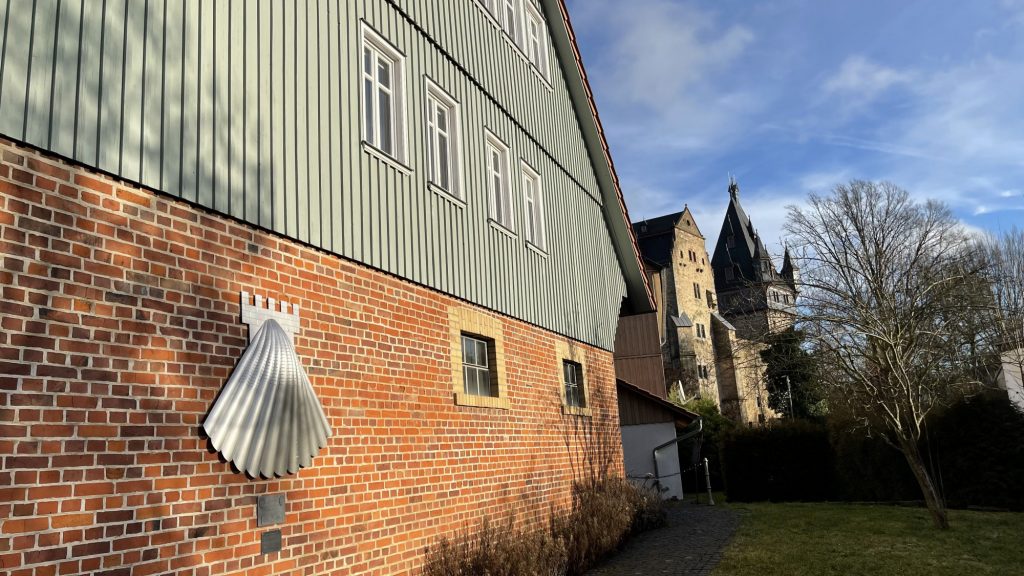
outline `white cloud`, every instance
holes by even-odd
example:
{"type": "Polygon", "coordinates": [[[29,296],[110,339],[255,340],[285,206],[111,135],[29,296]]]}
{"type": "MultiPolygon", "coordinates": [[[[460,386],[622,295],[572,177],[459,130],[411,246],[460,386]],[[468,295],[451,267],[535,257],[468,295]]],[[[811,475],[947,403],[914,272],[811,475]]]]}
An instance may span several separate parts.
{"type": "Polygon", "coordinates": [[[839,70],[825,80],[822,89],[825,95],[842,98],[847,109],[854,109],[863,107],[893,87],[909,83],[912,79],[912,74],[873,62],[861,55],[854,55],[846,58],[839,70]]]}
{"type": "Polygon", "coordinates": [[[724,89],[721,81],[755,41],[754,33],[744,26],[719,23],[714,13],[692,5],[659,0],[636,0],[626,7],[618,0],[578,0],[572,4],[573,18],[579,29],[602,30],[603,48],[585,61],[601,109],[610,120],[606,124],[617,142],[629,142],[631,149],[705,150],[721,145],[725,139],[738,136],[746,118],[754,111],[763,108],[763,99],[744,91],[724,89]]]}

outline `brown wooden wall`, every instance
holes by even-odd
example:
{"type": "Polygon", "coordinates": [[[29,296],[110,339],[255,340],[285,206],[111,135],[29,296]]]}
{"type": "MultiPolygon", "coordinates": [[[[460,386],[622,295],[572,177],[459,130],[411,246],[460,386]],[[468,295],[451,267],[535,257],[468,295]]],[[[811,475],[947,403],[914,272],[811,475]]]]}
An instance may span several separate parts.
{"type": "Polygon", "coordinates": [[[620,317],[615,342],[615,365],[617,378],[628,382],[662,398],[666,398],[667,394],[658,325],[658,312],[651,313],[624,317],[620,317]]]}

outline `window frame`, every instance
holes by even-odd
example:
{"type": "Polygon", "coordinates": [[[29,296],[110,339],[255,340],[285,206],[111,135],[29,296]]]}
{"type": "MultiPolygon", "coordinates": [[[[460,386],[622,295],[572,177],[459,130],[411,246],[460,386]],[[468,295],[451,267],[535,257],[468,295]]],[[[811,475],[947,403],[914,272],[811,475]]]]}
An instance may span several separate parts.
{"type": "Polygon", "coordinates": [[[361,37],[358,66],[359,72],[359,86],[361,142],[386,158],[396,162],[403,168],[407,168],[408,149],[406,104],[407,100],[405,73],[405,55],[393,44],[364,21],[361,26],[361,37]],[[392,151],[388,152],[381,145],[379,134],[375,133],[371,140],[367,123],[367,107],[372,106],[371,113],[374,130],[379,130],[380,125],[379,88],[379,78],[376,73],[379,58],[383,58],[391,62],[391,85],[388,89],[391,97],[391,121],[392,151]],[[374,73],[369,79],[374,87],[372,96],[375,102],[368,102],[365,83],[369,75],[366,69],[366,53],[368,49],[374,56],[374,73]]]}
{"type": "Polygon", "coordinates": [[[521,162],[520,168],[521,178],[523,213],[523,236],[530,245],[542,251],[547,252],[547,242],[544,203],[543,183],[539,172],[525,162],[521,162]],[[528,180],[535,184],[534,191],[535,197],[528,200],[528,180]],[[526,206],[528,202],[532,204],[536,213],[532,215],[526,206]]]}
{"type": "Polygon", "coordinates": [[[494,343],[493,339],[463,331],[461,331],[461,339],[463,374],[463,392],[468,395],[487,397],[495,397],[495,375],[493,361],[494,343]],[[473,345],[477,363],[470,362],[467,358],[468,354],[467,341],[473,345]],[[471,371],[476,376],[475,391],[471,391],[468,375],[471,371]],[[487,394],[481,393],[481,383],[479,379],[482,374],[486,377],[487,389],[487,394]],[[481,346],[483,350],[482,365],[479,358],[481,346]]]}
{"type": "Polygon", "coordinates": [[[582,366],[580,363],[567,359],[562,359],[563,385],[563,395],[565,399],[565,406],[575,408],[587,408],[582,366]]]}
{"type": "Polygon", "coordinates": [[[526,0],[521,3],[526,7],[523,11],[522,36],[523,34],[522,48],[528,60],[546,81],[549,80],[550,74],[549,57],[547,43],[548,35],[544,18],[537,8],[530,0],[526,0]],[[532,20],[537,26],[537,36],[536,40],[539,53],[535,61],[530,36],[530,24],[532,20]]]}
{"type": "Polygon", "coordinates": [[[485,160],[484,164],[486,181],[485,185],[488,197],[488,212],[490,221],[510,232],[515,234],[515,224],[513,212],[511,168],[511,151],[508,145],[489,130],[485,129],[485,160]],[[499,175],[501,180],[501,196],[496,198],[496,193],[500,192],[494,188],[491,147],[498,152],[503,170],[499,175]],[[500,214],[506,215],[504,219],[499,217],[498,204],[502,205],[500,214]]]}
{"type": "Polygon", "coordinates": [[[427,169],[427,180],[430,185],[458,200],[465,202],[463,182],[462,127],[460,103],[450,94],[429,78],[424,77],[424,125],[425,153],[427,169]],[[449,185],[446,189],[435,177],[436,159],[431,153],[436,151],[436,144],[432,139],[431,128],[436,121],[433,112],[432,103],[447,109],[449,113],[448,124],[449,185]]]}
{"type": "Polygon", "coordinates": [[[575,342],[567,340],[556,340],[555,352],[556,369],[562,413],[568,415],[587,417],[593,417],[591,392],[587,377],[589,372],[586,355],[586,351],[583,346],[575,342]],[[566,394],[565,375],[565,361],[570,362],[579,366],[579,377],[578,386],[582,388],[582,396],[583,406],[577,406],[570,404],[566,394]]]}
{"type": "Polygon", "coordinates": [[[518,0],[497,0],[498,8],[500,14],[498,18],[499,22],[504,33],[510,38],[514,45],[521,48],[521,37],[523,18],[522,3],[518,0]],[[511,23],[509,20],[509,8],[511,8],[512,16],[511,23]],[[510,31],[510,24],[512,28],[510,31]]]}

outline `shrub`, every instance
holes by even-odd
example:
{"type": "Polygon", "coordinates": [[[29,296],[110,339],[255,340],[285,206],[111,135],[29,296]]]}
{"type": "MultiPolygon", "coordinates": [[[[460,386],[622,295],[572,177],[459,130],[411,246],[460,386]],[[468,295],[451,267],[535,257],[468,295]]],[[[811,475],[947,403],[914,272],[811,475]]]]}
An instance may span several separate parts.
{"type": "Polygon", "coordinates": [[[856,502],[916,501],[922,498],[920,489],[903,455],[877,435],[868,436],[863,429],[857,428],[845,421],[834,421],[829,424],[829,434],[834,454],[835,470],[835,499],[856,502]]]}
{"type": "Polygon", "coordinates": [[[558,576],[565,573],[567,555],[562,542],[555,540],[547,531],[516,530],[510,518],[504,527],[499,528],[485,518],[482,527],[475,536],[465,535],[455,540],[442,538],[428,551],[424,574],[428,576],[513,576],[530,574],[558,576]]]}
{"type": "Polygon", "coordinates": [[[665,513],[660,495],[655,488],[637,485],[623,479],[614,478],[583,485],[578,485],[574,491],[574,502],[572,510],[567,516],[557,517],[552,521],[552,532],[557,539],[564,543],[568,556],[567,574],[572,575],[582,574],[599,560],[616,549],[629,535],[663,525],[665,521],[665,513]]]}
{"type": "Polygon", "coordinates": [[[653,488],[639,487],[623,479],[613,478],[574,487],[573,506],[567,514],[553,514],[547,529],[515,529],[510,517],[500,529],[486,519],[476,535],[465,533],[453,540],[442,537],[428,552],[424,572],[425,576],[475,576],[580,575],[609,553],[618,548],[629,535],[665,524],[665,514],[660,496],[653,488]]]}
{"type": "MultiPolygon", "coordinates": [[[[827,427],[798,421],[780,422],[767,427],[739,430],[728,436],[723,446],[726,492],[729,499],[737,501],[803,501],[829,499],[852,501],[919,501],[923,496],[903,456],[878,435],[868,436],[863,429],[852,429],[848,422],[833,419],[827,427]]],[[[948,409],[929,416],[919,448],[950,508],[981,507],[1024,510],[1024,434],[1024,415],[1014,409],[1004,394],[978,396],[958,403],[948,409]]]]}
{"type": "Polygon", "coordinates": [[[1024,510],[1024,432],[1024,415],[1013,407],[1003,392],[978,396],[957,404],[931,418],[921,448],[927,463],[930,458],[938,470],[938,478],[948,504],[952,507],[977,506],[1024,510]]]}

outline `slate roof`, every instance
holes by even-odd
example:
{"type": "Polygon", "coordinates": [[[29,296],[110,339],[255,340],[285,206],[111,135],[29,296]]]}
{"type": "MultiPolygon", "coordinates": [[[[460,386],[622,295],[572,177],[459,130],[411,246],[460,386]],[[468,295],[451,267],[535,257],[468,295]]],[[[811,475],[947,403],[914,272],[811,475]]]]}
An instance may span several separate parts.
{"type": "Polygon", "coordinates": [[[757,273],[763,262],[767,262],[772,277],[776,276],[776,270],[767,249],[740,203],[738,185],[733,179],[729,186],[730,200],[712,259],[712,266],[715,272],[716,291],[720,293],[763,281],[757,273]],[[722,271],[734,265],[736,272],[734,279],[729,280],[722,271]],[[729,237],[733,238],[733,246],[729,246],[729,237]]]}
{"type": "Polygon", "coordinates": [[[659,267],[666,267],[671,263],[671,259],[674,237],[674,228],[676,223],[682,215],[682,211],[675,213],[632,223],[634,233],[637,238],[637,244],[644,259],[659,267]]]}

